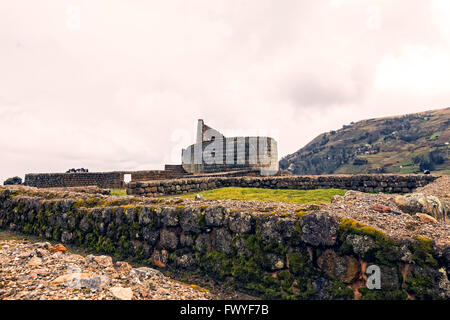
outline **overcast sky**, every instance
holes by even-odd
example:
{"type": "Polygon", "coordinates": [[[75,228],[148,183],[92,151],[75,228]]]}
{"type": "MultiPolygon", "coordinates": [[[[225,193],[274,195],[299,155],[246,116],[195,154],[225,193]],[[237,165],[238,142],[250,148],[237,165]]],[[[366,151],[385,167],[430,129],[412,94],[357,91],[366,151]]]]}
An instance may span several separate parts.
{"type": "Polygon", "coordinates": [[[200,118],[226,135],[270,135],[278,140],[279,158],[297,150],[322,132],[340,128],[343,124],[364,119],[448,107],[450,99],[450,0],[373,0],[166,0],[15,0],[0,2],[0,180],[30,172],[63,172],[70,168],[87,168],[91,171],[161,169],[165,163],[181,163],[181,147],[194,142],[196,120],[200,118]]]}

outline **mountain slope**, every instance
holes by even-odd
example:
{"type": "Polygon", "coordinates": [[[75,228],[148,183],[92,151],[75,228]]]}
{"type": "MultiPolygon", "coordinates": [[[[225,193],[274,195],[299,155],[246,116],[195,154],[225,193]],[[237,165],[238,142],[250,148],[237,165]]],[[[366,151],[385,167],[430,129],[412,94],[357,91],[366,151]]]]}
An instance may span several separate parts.
{"type": "Polygon", "coordinates": [[[364,120],[348,125],[344,125],[342,129],[321,134],[304,147],[280,160],[280,169],[288,170],[295,174],[363,173],[410,173],[422,171],[426,169],[450,173],[449,145],[450,139],[450,108],[436,110],[399,116],[364,120]]]}

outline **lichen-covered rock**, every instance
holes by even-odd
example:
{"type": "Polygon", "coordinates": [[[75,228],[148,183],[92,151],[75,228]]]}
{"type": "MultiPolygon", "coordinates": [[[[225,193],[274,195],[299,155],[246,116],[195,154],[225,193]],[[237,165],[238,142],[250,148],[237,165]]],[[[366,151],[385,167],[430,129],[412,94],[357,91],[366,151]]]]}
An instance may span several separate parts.
{"type": "Polygon", "coordinates": [[[206,208],[204,212],[205,218],[206,226],[211,227],[219,227],[224,225],[225,221],[225,216],[228,210],[221,206],[211,206],[207,208],[206,208]]]}
{"type": "Polygon", "coordinates": [[[272,241],[279,243],[283,242],[282,241],[282,237],[280,227],[280,222],[278,218],[276,217],[266,217],[261,220],[260,227],[260,232],[262,240],[267,242],[272,241]]]}
{"type": "Polygon", "coordinates": [[[366,235],[350,234],[346,237],[346,243],[351,246],[353,252],[357,254],[358,256],[363,257],[365,256],[367,252],[377,247],[377,246],[373,238],[366,235]]]}
{"type": "Polygon", "coordinates": [[[332,216],[327,212],[316,211],[311,213],[304,216],[301,221],[301,225],[302,237],[303,241],[314,246],[318,246],[320,245],[327,246],[331,246],[335,244],[337,235],[338,220],[332,216]]]}
{"type": "Polygon", "coordinates": [[[450,298],[450,284],[445,270],[442,268],[438,270],[431,268],[426,268],[416,265],[408,265],[403,274],[405,286],[408,293],[417,299],[434,299],[438,298],[442,299],[446,299],[450,298]]]}
{"type": "Polygon", "coordinates": [[[330,278],[337,278],[346,283],[350,283],[359,277],[360,271],[360,265],[358,261],[353,257],[349,256],[338,256],[336,252],[332,250],[328,249],[317,259],[317,263],[320,269],[327,274],[330,278]]]}
{"type": "Polygon", "coordinates": [[[161,247],[165,249],[169,249],[173,250],[177,248],[178,244],[178,237],[176,233],[176,231],[167,229],[166,228],[161,230],[160,235],[160,239],[159,243],[161,247]]]}
{"type": "Polygon", "coordinates": [[[250,257],[254,254],[247,248],[245,241],[245,239],[238,235],[234,237],[234,242],[233,240],[234,247],[236,250],[238,256],[245,256],[250,257]]]}
{"type": "Polygon", "coordinates": [[[222,252],[228,254],[232,252],[232,235],[226,230],[222,228],[220,228],[215,230],[214,231],[215,245],[215,249],[220,252],[222,252]]]}
{"type": "Polygon", "coordinates": [[[199,208],[184,208],[181,212],[179,220],[179,223],[184,232],[200,233],[201,229],[201,222],[203,217],[203,213],[202,212],[201,213],[199,208]]]}
{"type": "Polygon", "coordinates": [[[65,231],[63,231],[61,237],[61,241],[64,243],[71,243],[73,239],[73,234],[69,232],[65,231]]]}
{"type": "Polygon", "coordinates": [[[83,217],[80,222],[80,229],[84,232],[89,232],[91,229],[92,228],[91,223],[87,217],[83,217]]]}
{"type": "Polygon", "coordinates": [[[141,226],[145,226],[152,222],[152,214],[150,208],[146,207],[143,207],[141,211],[138,214],[138,219],[139,223],[141,226]]]}
{"type": "Polygon", "coordinates": [[[233,212],[229,214],[228,219],[228,225],[231,231],[235,232],[236,233],[249,233],[252,229],[254,223],[254,219],[250,214],[242,212],[233,212]]]}
{"type": "Polygon", "coordinates": [[[176,256],[175,259],[175,264],[180,267],[182,268],[189,269],[195,266],[196,265],[196,261],[194,256],[190,253],[188,254],[184,254],[180,256],[176,256]]]}
{"type": "Polygon", "coordinates": [[[441,202],[437,197],[420,193],[414,193],[401,196],[395,196],[394,201],[399,208],[404,212],[412,214],[421,213],[425,213],[430,215],[439,221],[443,221],[446,213],[444,207],[441,202]]]}
{"type": "Polygon", "coordinates": [[[283,269],[285,266],[285,262],[283,257],[279,255],[271,253],[267,255],[268,267],[269,265],[270,270],[274,271],[283,269]]]}
{"type": "Polygon", "coordinates": [[[180,236],[180,243],[182,247],[190,247],[194,245],[194,237],[193,235],[188,233],[182,232],[180,236]]]}
{"type": "Polygon", "coordinates": [[[176,208],[170,207],[164,207],[161,212],[161,220],[162,224],[166,226],[171,227],[177,226],[179,221],[178,216],[178,212],[176,208]]]}
{"type": "Polygon", "coordinates": [[[210,234],[202,234],[198,235],[195,241],[195,249],[200,252],[211,251],[212,246],[211,242],[211,238],[210,234]]]}
{"type": "Polygon", "coordinates": [[[397,290],[400,288],[399,275],[397,268],[398,267],[391,267],[383,265],[380,265],[380,271],[381,289],[386,290],[397,290]]]}

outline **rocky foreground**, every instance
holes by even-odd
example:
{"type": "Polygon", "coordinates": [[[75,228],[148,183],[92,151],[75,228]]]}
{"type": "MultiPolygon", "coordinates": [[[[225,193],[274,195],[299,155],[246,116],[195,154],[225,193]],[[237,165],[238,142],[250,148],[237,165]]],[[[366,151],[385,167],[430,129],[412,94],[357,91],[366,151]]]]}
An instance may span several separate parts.
{"type": "Polygon", "coordinates": [[[171,279],[165,276],[159,271],[148,267],[134,268],[126,262],[113,262],[112,257],[89,255],[85,257],[78,254],[69,253],[63,245],[52,246],[49,242],[41,242],[33,243],[21,240],[0,240],[0,300],[15,300],[19,299],[34,300],[111,300],[115,299],[126,300],[176,300],[181,299],[198,300],[213,299],[214,295],[207,290],[195,285],[188,285],[171,279]]]}
{"type": "Polygon", "coordinates": [[[258,201],[206,200],[199,196],[194,199],[168,198],[151,198],[132,196],[107,196],[102,194],[58,189],[40,189],[14,186],[0,188],[0,228],[83,248],[89,251],[133,260],[153,268],[134,268],[125,262],[115,262],[108,256],[83,256],[67,252],[62,245],[53,246],[46,242],[33,243],[22,241],[4,240],[0,242],[0,299],[206,299],[229,298],[169,279],[154,268],[189,274],[199,271],[220,283],[232,284],[235,290],[268,299],[450,299],[450,239],[448,177],[444,177],[412,194],[402,195],[349,191],[343,196],[335,196],[329,204],[305,205],[258,201]],[[372,265],[380,266],[382,274],[382,291],[370,290],[365,287],[367,279],[366,268],[372,265]]]}

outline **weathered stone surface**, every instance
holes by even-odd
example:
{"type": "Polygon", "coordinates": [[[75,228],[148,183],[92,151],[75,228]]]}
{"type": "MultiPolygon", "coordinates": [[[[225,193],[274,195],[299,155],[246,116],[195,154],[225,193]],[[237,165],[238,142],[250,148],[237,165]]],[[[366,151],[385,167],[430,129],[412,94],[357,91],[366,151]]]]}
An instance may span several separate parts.
{"type": "Polygon", "coordinates": [[[351,234],[347,236],[346,241],[352,248],[353,252],[355,252],[358,256],[363,257],[371,250],[376,248],[377,246],[373,238],[366,235],[351,234]]]}
{"type": "Polygon", "coordinates": [[[169,249],[173,250],[177,248],[178,242],[178,237],[176,233],[176,231],[167,229],[162,229],[160,233],[160,239],[159,243],[161,247],[165,249],[169,249]]]}
{"type": "Polygon", "coordinates": [[[133,293],[131,288],[115,287],[113,287],[109,289],[111,292],[117,299],[122,300],[131,300],[133,297],[133,293]]]}
{"type": "Polygon", "coordinates": [[[184,208],[181,213],[180,218],[180,225],[184,231],[189,232],[195,233],[199,233],[201,231],[201,227],[200,223],[202,218],[204,218],[202,213],[201,213],[199,208],[184,208]]]}
{"type": "Polygon", "coordinates": [[[200,252],[211,251],[212,247],[211,238],[210,234],[201,234],[197,236],[195,243],[195,249],[200,252]]]}
{"type": "Polygon", "coordinates": [[[318,212],[313,212],[304,216],[301,221],[302,237],[303,241],[314,246],[324,245],[325,246],[330,246],[334,245],[336,241],[336,237],[338,222],[336,218],[332,217],[329,213],[317,211],[318,212]]]}
{"type": "Polygon", "coordinates": [[[165,207],[162,209],[161,216],[161,221],[163,225],[171,227],[177,226],[179,221],[177,209],[172,207],[165,207]]]}
{"type": "Polygon", "coordinates": [[[231,231],[235,232],[236,233],[249,233],[252,229],[254,223],[254,219],[248,214],[241,212],[232,212],[228,217],[228,225],[231,231]]]}
{"type": "Polygon", "coordinates": [[[346,283],[350,283],[356,279],[357,279],[360,273],[360,265],[358,261],[354,258],[350,256],[346,256],[342,257],[337,255],[335,251],[328,249],[316,260],[319,268],[332,278],[337,278],[346,283]]]}
{"type": "Polygon", "coordinates": [[[205,214],[205,218],[206,226],[211,227],[211,226],[215,227],[219,227],[223,225],[224,225],[225,220],[225,216],[227,212],[227,211],[224,207],[220,206],[211,206],[207,208],[206,207],[204,214],[205,214]]]}
{"type": "Polygon", "coordinates": [[[194,256],[192,256],[194,255],[190,253],[188,254],[184,254],[178,257],[178,255],[175,259],[175,262],[177,266],[188,269],[193,267],[196,265],[196,261],[194,256]]]}
{"type": "Polygon", "coordinates": [[[402,196],[398,196],[394,198],[396,205],[403,211],[407,213],[413,214],[418,213],[425,213],[430,215],[438,220],[443,221],[446,213],[444,207],[441,202],[437,197],[429,195],[425,195],[422,193],[414,193],[402,196]]]}
{"type": "Polygon", "coordinates": [[[415,216],[418,217],[421,223],[437,224],[440,222],[436,220],[436,219],[431,216],[427,214],[421,213],[416,213],[415,216]]]}
{"type": "Polygon", "coordinates": [[[215,249],[220,252],[222,252],[228,254],[232,252],[232,235],[225,229],[221,228],[214,230],[215,244],[215,249]]]}
{"type": "Polygon", "coordinates": [[[264,241],[273,241],[279,243],[283,242],[282,241],[282,237],[280,227],[280,221],[275,217],[269,217],[262,220],[260,226],[260,230],[261,236],[264,241]]]}

